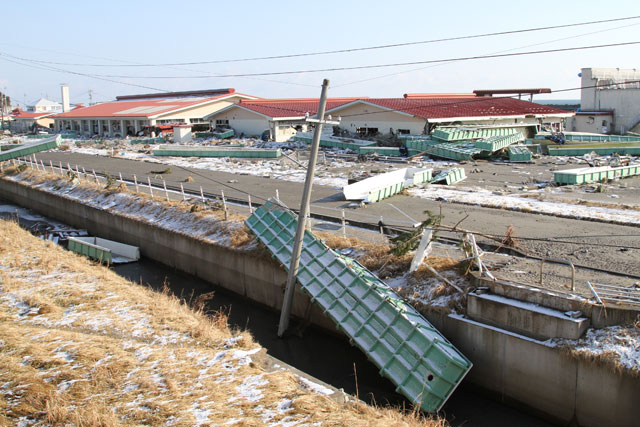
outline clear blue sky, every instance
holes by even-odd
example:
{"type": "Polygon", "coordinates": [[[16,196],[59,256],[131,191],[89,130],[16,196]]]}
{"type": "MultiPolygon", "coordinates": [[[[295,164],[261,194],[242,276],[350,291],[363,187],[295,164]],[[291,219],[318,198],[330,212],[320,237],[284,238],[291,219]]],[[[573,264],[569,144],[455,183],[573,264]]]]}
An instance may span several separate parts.
{"type": "MultiPolygon", "coordinates": [[[[599,1],[542,1],[528,2],[500,1],[326,1],[322,2],[284,1],[108,1],[50,1],[6,2],[2,7],[2,35],[0,43],[0,90],[20,101],[32,102],[43,96],[60,101],[60,82],[69,84],[72,102],[88,102],[88,90],[94,90],[94,101],[110,100],[117,95],[154,91],[73,74],[32,68],[7,61],[9,55],[34,60],[81,64],[149,64],[222,60],[343,49],[444,38],[640,15],[640,1],[624,0],[610,4],[599,1]]],[[[318,97],[322,78],[331,79],[330,96],[394,97],[409,92],[469,92],[475,89],[525,87],[571,88],[581,85],[577,75],[582,67],[640,68],[640,45],[509,58],[486,59],[455,63],[247,78],[238,77],[195,79],[186,76],[266,72],[405,62],[636,41],[640,41],[640,19],[626,21],[512,35],[419,45],[389,49],[273,60],[173,67],[91,67],[83,65],[47,65],[78,73],[126,76],[109,79],[166,90],[192,90],[233,86],[237,91],[264,97],[318,97]],[[174,79],[154,79],[149,76],[178,76],[174,79]]],[[[578,91],[551,95],[552,99],[578,99],[578,91]]]]}

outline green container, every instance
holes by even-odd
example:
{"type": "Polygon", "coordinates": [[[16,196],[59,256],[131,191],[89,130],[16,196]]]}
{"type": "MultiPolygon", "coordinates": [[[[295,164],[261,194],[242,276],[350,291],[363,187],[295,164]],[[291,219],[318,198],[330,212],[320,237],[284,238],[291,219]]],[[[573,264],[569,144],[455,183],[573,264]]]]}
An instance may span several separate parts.
{"type": "Polygon", "coordinates": [[[463,180],[466,179],[466,174],[464,168],[453,168],[448,170],[442,171],[430,180],[431,183],[438,183],[436,182],[444,181],[447,185],[451,185],[463,180]]]}
{"type": "MultiPolygon", "coordinates": [[[[426,412],[437,412],[443,405],[471,368],[471,362],[461,353],[418,312],[411,306],[405,303],[388,285],[354,260],[343,256],[330,249],[310,232],[305,231],[297,279],[302,289],[351,340],[380,370],[380,374],[391,380],[396,386],[396,390],[426,412]]],[[[249,228],[286,269],[290,265],[294,234],[297,226],[297,218],[292,212],[270,200],[254,212],[245,222],[249,228]]]]}
{"type": "Polygon", "coordinates": [[[210,138],[214,136],[213,132],[194,132],[195,138],[210,138]]]}
{"type": "Polygon", "coordinates": [[[634,143],[628,144],[622,143],[612,143],[608,144],[577,144],[551,145],[547,146],[549,155],[554,156],[581,156],[593,152],[602,155],[622,154],[631,155],[640,155],[640,143],[634,143]]]}

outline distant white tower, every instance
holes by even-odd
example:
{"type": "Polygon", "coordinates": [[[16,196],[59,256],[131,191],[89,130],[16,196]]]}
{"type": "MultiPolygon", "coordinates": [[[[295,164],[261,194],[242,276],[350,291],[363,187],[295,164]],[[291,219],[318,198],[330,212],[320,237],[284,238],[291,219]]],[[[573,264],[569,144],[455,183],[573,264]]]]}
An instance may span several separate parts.
{"type": "Polygon", "coordinates": [[[70,111],[69,92],[69,88],[66,84],[62,84],[61,86],[62,104],[63,108],[63,112],[65,112],[70,111]]]}

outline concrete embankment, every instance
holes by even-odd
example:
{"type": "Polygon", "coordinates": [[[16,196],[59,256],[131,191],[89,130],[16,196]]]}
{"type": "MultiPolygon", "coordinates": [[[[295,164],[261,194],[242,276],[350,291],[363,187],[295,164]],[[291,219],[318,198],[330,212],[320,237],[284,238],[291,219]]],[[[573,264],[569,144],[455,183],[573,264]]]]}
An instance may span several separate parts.
{"type": "MultiPolygon", "coordinates": [[[[602,425],[633,426],[640,418],[640,407],[637,402],[640,391],[640,380],[623,374],[617,374],[607,367],[571,357],[561,350],[514,333],[459,317],[434,313],[427,318],[475,364],[467,380],[493,393],[501,400],[525,406],[541,415],[564,425],[572,423],[585,427],[602,425]]],[[[118,215],[5,179],[0,181],[0,197],[77,227],[86,228],[90,233],[140,247],[142,255],[174,267],[221,286],[247,298],[275,309],[280,307],[286,274],[283,268],[267,257],[216,246],[127,217],[118,215]]],[[[326,329],[335,330],[333,326],[305,295],[298,293],[295,299],[294,314],[326,329]]]]}

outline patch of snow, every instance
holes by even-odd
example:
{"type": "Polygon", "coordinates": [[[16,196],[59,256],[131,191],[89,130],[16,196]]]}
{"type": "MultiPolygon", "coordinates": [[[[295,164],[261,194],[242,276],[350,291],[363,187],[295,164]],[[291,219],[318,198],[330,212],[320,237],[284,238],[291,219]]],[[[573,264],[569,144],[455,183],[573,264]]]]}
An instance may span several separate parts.
{"type": "Polygon", "coordinates": [[[268,383],[263,374],[247,376],[240,385],[236,387],[238,394],[229,398],[228,401],[230,403],[238,400],[243,399],[249,402],[257,402],[263,398],[263,392],[259,387],[266,385],[268,383]]]}
{"type": "Polygon", "coordinates": [[[603,221],[630,224],[640,224],[640,211],[608,208],[593,206],[587,206],[558,202],[543,201],[529,198],[520,197],[516,195],[497,195],[491,191],[477,187],[465,189],[450,189],[437,185],[431,185],[422,189],[413,188],[408,190],[411,195],[427,199],[462,203],[495,208],[501,208],[519,211],[528,211],[548,214],[560,217],[583,219],[595,219],[603,221]]]}
{"type": "Polygon", "coordinates": [[[196,425],[201,425],[207,423],[209,423],[209,417],[211,413],[211,411],[210,410],[202,409],[196,404],[195,403],[192,407],[192,412],[194,416],[196,419],[196,425]]]}
{"type": "Polygon", "coordinates": [[[304,387],[310,390],[315,393],[325,395],[330,395],[334,393],[334,391],[320,384],[314,382],[302,376],[296,375],[300,383],[302,383],[304,387]]]}

